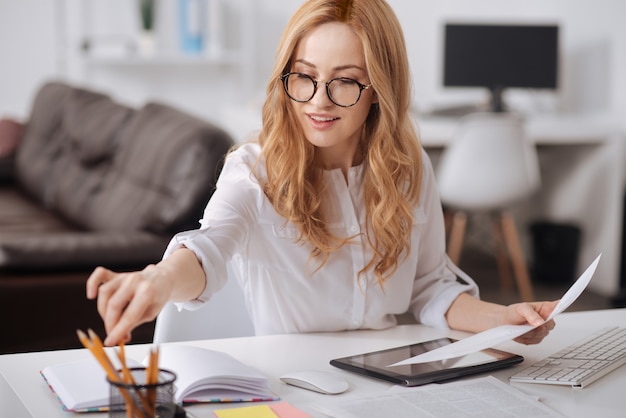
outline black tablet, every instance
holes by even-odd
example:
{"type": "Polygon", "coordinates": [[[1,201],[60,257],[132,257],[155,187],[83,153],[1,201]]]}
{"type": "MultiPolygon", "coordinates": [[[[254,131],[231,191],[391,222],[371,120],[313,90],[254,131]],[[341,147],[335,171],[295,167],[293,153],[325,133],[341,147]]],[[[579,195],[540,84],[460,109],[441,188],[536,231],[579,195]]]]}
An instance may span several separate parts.
{"type": "Polygon", "coordinates": [[[449,338],[442,338],[435,340],[424,342],[378,351],[355,355],[331,360],[330,364],[336,367],[375,378],[406,386],[415,386],[448,380],[464,376],[502,368],[522,362],[524,358],[519,355],[494,349],[487,349],[459,357],[440,361],[390,367],[390,365],[451,343],[457,341],[449,338]]]}

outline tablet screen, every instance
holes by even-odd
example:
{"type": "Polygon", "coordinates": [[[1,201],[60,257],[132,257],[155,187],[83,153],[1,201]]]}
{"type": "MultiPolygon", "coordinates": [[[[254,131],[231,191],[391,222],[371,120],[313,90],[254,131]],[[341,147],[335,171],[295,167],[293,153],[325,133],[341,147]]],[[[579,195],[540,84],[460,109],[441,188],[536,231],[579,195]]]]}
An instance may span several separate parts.
{"type": "Polygon", "coordinates": [[[440,339],[372,352],[331,360],[330,364],[336,367],[373,377],[408,386],[413,386],[436,382],[504,367],[524,361],[522,356],[494,349],[488,349],[458,357],[441,361],[389,367],[390,365],[456,341],[448,338],[440,339]]]}

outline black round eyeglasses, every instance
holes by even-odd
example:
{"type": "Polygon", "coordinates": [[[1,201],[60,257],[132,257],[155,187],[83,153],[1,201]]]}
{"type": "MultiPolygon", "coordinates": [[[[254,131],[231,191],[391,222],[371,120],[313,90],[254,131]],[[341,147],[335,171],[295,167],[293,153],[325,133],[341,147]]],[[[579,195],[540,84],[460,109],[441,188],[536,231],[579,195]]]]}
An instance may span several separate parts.
{"type": "MultiPolygon", "coordinates": [[[[325,84],[327,94],[330,100],[336,105],[342,107],[350,107],[356,104],[359,100],[363,91],[371,87],[371,84],[365,85],[353,79],[344,77],[338,77],[327,81],[325,84]]],[[[289,98],[297,102],[302,103],[310,101],[316,94],[318,87],[318,82],[308,75],[300,72],[289,72],[280,77],[285,91],[289,98]]]]}

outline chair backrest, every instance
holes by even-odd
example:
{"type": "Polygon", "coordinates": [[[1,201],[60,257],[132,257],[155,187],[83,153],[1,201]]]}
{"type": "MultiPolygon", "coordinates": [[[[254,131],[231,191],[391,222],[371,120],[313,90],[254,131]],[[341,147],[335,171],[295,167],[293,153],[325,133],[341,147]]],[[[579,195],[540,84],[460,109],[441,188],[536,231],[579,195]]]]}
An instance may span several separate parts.
{"type": "Polygon", "coordinates": [[[237,281],[229,272],[229,278],[224,287],[212,297],[210,301],[197,310],[185,310],[179,311],[174,304],[167,304],[157,317],[153,340],[155,344],[166,342],[184,341],[205,339],[250,336],[254,335],[254,328],[245,305],[243,293],[237,281]]]}
{"type": "Polygon", "coordinates": [[[437,180],[442,203],[456,208],[470,210],[486,210],[503,208],[528,196],[538,188],[540,180],[537,152],[534,145],[527,137],[523,118],[518,115],[507,113],[475,113],[467,116],[461,120],[454,137],[443,153],[437,167],[437,180]]]}

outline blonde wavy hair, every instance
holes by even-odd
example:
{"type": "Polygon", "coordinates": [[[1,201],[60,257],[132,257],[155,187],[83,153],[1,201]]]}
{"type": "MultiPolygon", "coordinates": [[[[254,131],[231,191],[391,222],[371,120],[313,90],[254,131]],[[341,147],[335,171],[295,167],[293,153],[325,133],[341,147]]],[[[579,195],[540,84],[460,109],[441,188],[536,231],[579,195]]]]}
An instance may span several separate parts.
{"type": "Polygon", "coordinates": [[[308,242],[312,247],[312,257],[321,260],[318,268],[324,265],[332,251],[349,242],[351,238],[332,236],[322,215],[322,198],[325,187],[322,180],[322,169],[315,164],[315,147],[308,142],[295,117],[290,100],[284,92],[279,76],[290,70],[292,56],[300,40],[314,28],[329,22],[339,22],[348,25],[361,40],[368,75],[379,102],[371,107],[363,129],[361,147],[365,166],[364,195],[368,223],[367,238],[374,252],[373,256],[358,275],[372,268],[380,285],[396,271],[400,258],[406,256],[410,250],[410,238],[414,207],[418,204],[422,174],[421,148],[409,112],[411,96],[411,81],[404,37],[401,27],[394,12],[384,0],[307,0],[292,17],[281,37],[262,113],[263,128],[258,136],[267,170],[267,179],[263,189],[277,212],[299,228],[299,242],[308,242]]]}

